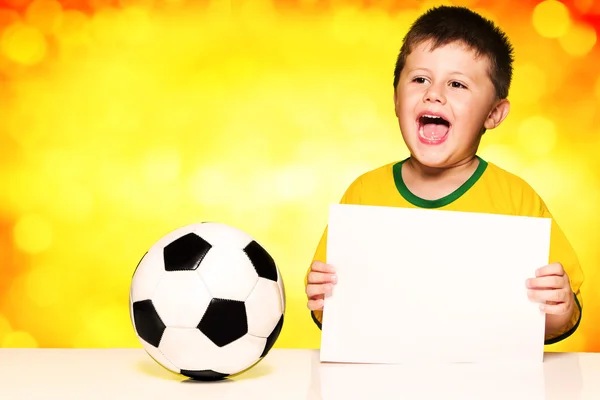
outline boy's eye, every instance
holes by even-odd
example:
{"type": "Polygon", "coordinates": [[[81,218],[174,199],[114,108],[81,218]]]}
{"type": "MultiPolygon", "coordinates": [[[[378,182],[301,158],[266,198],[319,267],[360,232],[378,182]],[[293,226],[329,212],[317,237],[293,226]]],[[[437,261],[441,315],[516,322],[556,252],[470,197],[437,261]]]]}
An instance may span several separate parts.
{"type": "Polygon", "coordinates": [[[413,77],[413,82],[420,83],[424,83],[426,82],[425,78],[421,77],[415,77],[414,79],[413,77]]]}
{"type": "Polygon", "coordinates": [[[457,88],[466,89],[466,86],[462,84],[459,82],[454,81],[450,83],[453,88],[457,88]]]}

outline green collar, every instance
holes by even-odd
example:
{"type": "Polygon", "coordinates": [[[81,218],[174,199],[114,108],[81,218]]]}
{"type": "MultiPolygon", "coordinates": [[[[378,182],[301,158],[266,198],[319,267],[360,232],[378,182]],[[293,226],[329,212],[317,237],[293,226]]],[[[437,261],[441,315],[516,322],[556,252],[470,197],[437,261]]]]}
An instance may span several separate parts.
{"type": "Polygon", "coordinates": [[[408,159],[408,158],[396,163],[393,167],[393,175],[396,186],[399,192],[405,200],[418,207],[423,208],[437,208],[445,206],[455,201],[468,191],[479,179],[483,174],[489,164],[478,156],[476,156],[479,160],[479,164],[472,176],[453,192],[441,198],[434,200],[429,200],[418,197],[411,192],[406,185],[402,177],[402,166],[408,159]]]}

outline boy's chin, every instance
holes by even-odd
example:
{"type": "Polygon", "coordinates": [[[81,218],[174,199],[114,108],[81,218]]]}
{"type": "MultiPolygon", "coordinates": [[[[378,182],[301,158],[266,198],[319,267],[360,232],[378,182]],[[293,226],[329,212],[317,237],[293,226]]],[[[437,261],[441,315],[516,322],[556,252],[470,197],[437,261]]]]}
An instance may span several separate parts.
{"type": "Polygon", "coordinates": [[[416,150],[418,151],[411,151],[411,159],[423,168],[427,168],[433,170],[437,170],[450,169],[469,161],[476,155],[474,154],[460,154],[460,155],[449,150],[434,152],[430,150],[425,152],[416,150]]]}
{"type": "Polygon", "coordinates": [[[437,150],[429,149],[421,149],[417,148],[415,151],[411,151],[411,158],[419,164],[424,167],[435,169],[440,169],[447,168],[451,167],[452,156],[450,151],[441,149],[437,150]]]}
{"type": "Polygon", "coordinates": [[[426,157],[418,155],[413,154],[412,156],[413,160],[417,162],[421,166],[433,169],[442,169],[450,167],[447,158],[441,158],[426,157]]]}

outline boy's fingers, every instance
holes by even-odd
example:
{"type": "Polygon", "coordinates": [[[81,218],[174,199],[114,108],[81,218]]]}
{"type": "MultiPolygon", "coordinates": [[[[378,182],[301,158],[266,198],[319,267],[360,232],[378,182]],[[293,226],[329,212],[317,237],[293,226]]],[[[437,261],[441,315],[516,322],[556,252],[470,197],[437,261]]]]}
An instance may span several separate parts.
{"type": "Polygon", "coordinates": [[[319,310],[323,308],[324,304],[324,300],[322,299],[312,299],[307,302],[307,307],[311,310],[319,310]]]}
{"type": "Polygon", "coordinates": [[[321,272],[311,271],[308,276],[308,283],[334,283],[338,282],[336,276],[329,273],[325,273],[321,272]]]}
{"type": "Polygon", "coordinates": [[[536,277],[548,276],[553,275],[560,276],[564,276],[565,272],[561,264],[559,263],[554,263],[542,267],[537,270],[536,273],[536,277]]]}
{"type": "Polygon", "coordinates": [[[544,303],[549,301],[555,303],[560,303],[565,302],[568,298],[568,294],[566,291],[559,289],[552,290],[528,290],[528,298],[532,301],[537,302],[544,303]]]}
{"type": "Polygon", "coordinates": [[[314,261],[311,266],[311,270],[313,271],[327,273],[334,273],[335,269],[331,265],[324,263],[320,261],[314,261]]]}
{"type": "Polygon", "coordinates": [[[306,286],[306,292],[308,299],[312,298],[329,293],[333,288],[333,284],[310,284],[306,286]]]}
{"type": "Polygon", "coordinates": [[[540,309],[545,313],[548,314],[561,315],[567,313],[569,310],[567,303],[560,303],[556,304],[550,304],[540,305],[540,309]]]}
{"type": "Polygon", "coordinates": [[[536,278],[528,279],[527,283],[527,287],[533,289],[559,289],[564,287],[565,283],[563,277],[555,276],[545,276],[536,278]]]}

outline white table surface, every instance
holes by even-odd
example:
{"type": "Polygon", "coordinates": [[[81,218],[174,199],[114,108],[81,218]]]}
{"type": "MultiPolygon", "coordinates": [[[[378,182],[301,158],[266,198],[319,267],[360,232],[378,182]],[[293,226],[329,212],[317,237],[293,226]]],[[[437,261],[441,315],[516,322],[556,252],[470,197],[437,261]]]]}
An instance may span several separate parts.
{"type": "Polygon", "coordinates": [[[528,399],[600,400],[600,353],[547,353],[543,364],[526,367],[484,367],[480,365],[460,364],[435,367],[414,367],[387,365],[320,364],[318,350],[286,349],[272,349],[265,359],[244,374],[227,381],[213,382],[196,382],[163,369],[141,349],[0,349],[0,400],[53,399],[262,399],[345,399],[463,399],[502,400],[528,399]]]}

